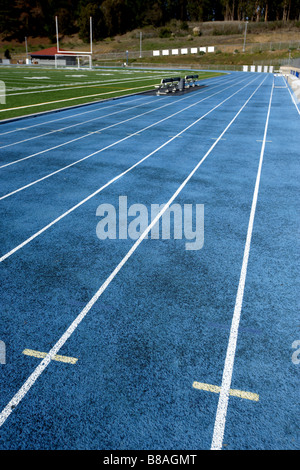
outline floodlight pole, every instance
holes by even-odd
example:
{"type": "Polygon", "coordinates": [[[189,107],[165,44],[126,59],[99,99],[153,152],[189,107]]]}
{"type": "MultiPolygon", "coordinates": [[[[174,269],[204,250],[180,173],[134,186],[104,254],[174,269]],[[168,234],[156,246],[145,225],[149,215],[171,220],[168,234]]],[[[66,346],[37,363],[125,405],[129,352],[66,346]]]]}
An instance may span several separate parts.
{"type": "Polygon", "coordinates": [[[57,52],[59,52],[59,45],[58,30],[58,19],[56,15],[55,17],[56,27],[56,31],[57,47],[57,52]]]}
{"type": "Polygon", "coordinates": [[[246,39],[247,31],[248,19],[245,24],[245,30],[244,37],[243,52],[245,52],[246,39]]]}
{"type": "Polygon", "coordinates": [[[27,37],[25,37],[25,43],[26,57],[25,62],[27,65],[29,61],[28,60],[28,48],[27,41],[27,37]]]}
{"type": "Polygon", "coordinates": [[[90,51],[92,54],[92,17],[90,17],[90,51]]]}
{"type": "Polygon", "coordinates": [[[140,33],[140,58],[142,58],[142,30],[140,33]]]}

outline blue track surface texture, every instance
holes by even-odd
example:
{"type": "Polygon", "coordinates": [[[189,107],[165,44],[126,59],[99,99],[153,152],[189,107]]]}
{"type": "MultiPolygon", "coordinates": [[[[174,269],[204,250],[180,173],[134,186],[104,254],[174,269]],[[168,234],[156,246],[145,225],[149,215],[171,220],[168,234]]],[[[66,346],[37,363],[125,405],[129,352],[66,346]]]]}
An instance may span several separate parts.
{"type": "MultiPolygon", "coordinates": [[[[206,86],[188,94],[165,96],[138,95],[2,124],[0,128],[1,220],[1,339],[0,449],[174,450],[239,449],[299,449],[299,327],[298,306],[299,278],[299,173],[300,115],[281,76],[256,73],[234,73],[205,81],[206,86]],[[104,203],[119,210],[119,196],[126,196],[128,208],[138,203],[149,209],[152,204],[190,204],[195,212],[197,204],[204,205],[204,244],[200,250],[186,250],[186,239],[174,238],[172,218],[170,239],[145,237],[139,240],[118,236],[118,220],[115,239],[99,240],[96,230],[100,219],[96,209],[104,203]],[[74,363],[58,360],[57,355],[76,359],[74,363]],[[44,357],[24,353],[27,349],[44,353],[44,357]]],[[[135,217],[128,215],[128,224],[135,217]]]]}

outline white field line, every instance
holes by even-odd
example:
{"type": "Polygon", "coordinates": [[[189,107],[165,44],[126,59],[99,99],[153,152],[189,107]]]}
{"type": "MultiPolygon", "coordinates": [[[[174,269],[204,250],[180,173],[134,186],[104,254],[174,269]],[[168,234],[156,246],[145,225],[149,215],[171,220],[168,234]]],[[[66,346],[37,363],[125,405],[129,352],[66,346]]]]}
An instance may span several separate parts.
{"type": "MultiPolygon", "coordinates": [[[[28,238],[20,244],[5,254],[0,258],[0,263],[2,262],[32,241],[51,227],[58,222],[95,196],[105,189],[107,187],[132,170],[143,162],[163,148],[194,125],[199,122],[208,115],[238,93],[244,88],[250,84],[258,78],[256,76],[252,81],[228,97],[213,108],[177,134],[133,165],[123,172],[119,174],[94,192],[85,198],[65,212],[48,224],[28,238]]],[[[263,82],[262,82],[256,90],[260,87],[263,82]]],[[[215,143],[218,141],[217,139],[215,143]]]]}
{"type": "MultiPolygon", "coordinates": [[[[43,79],[35,80],[35,83],[39,81],[41,82],[40,84],[27,86],[23,87],[17,85],[17,87],[14,82],[20,83],[24,84],[24,79],[27,80],[27,77],[17,78],[18,79],[7,77],[2,72],[1,77],[5,82],[7,84],[6,89],[12,86],[14,87],[15,91],[32,90],[50,88],[58,87],[56,88],[72,86],[104,83],[107,84],[122,80],[127,80],[131,78],[135,80],[145,78],[145,75],[135,76],[124,76],[124,72],[116,72],[115,70],[114,74],[119,73],[124,77],[114,78],[107,78],[103,74],[104,79],[99,78],[98,75],[90,80],[75,81],[71,82],[65,76],[58,79],[54,79],[53,77],[49,77],[50,83],[47,81],[46,83],[43,79]],[[67,83],[62,83],[64,81],[67,83]]],[[[165,71],[154,70],[147,72],[146,78],[150,76],[156,75],[165,75],[165,71]]],[[[75,78],[71,76],[70,78],[75,78]]],[[[27,82],[28,84],[31,82],[27,82]]]]}
{"type": "MultiPolygon", "coordinates": [[[[107,84],[108,83],[113,83],[118,80],[118,79],[102,80],[97,77],[97,80],[81,81],[83,82],[78,81],[74,82],[58,83],[56,84],[54,83],[48,84],[44,82],[44,83],[40,85],[21,87],[8,88],[10,87],[10,85],[6,86],[6,91],[20,91],[22,92],[32,90],[35,92],[40,90],[53,91],[57,91],[66,87],[74,87],[88,85],[92,85],[90,86],[97,85],[103,83],[107,84]]],[[[133,77],[137,79],[142,77],[133,77]]],[[[21,82],[24,83],[24,80],[21,82]]],[[[119,79],[123,80],[125,79],[119,79]]],[[[18,93],[21,94],[23,93],[18,93]]]]}
{"type": "MultiPolygon", "coordinates": [[[[143,89],[153,86],[149,84],[144,86],[131,88],[125,88],[125,89],[108,92],[104,92],[91,95],[80,96],[71,98],[67,98],[62,100],[58,100],[40,103],[28,105],[26,105],[18,107],[8,108],[1,110],[0,109],[0,113],[15,110],[46,105],[50,104],[54,104],[56,103],[82,99],[89,98],[97,96],[104,96],[113,94],[118,93],[128,92],[129,91],[143,89]]],[[[153,77],[153,79],[157,78],[161,78],[159,77],[153,77]]]]}
{"type": "MultiPolygon", "coordinates": [[[[76,113],[72,115],[66,116],[48,121],[45,121],[25,127],[19,128],[14,129],[0,133],[0,136],[29,129],[40,126],[47,125],[51,123],[56,122],[63,120],[72,118],[78,116],[94,112],[100,111],[107,108],[120,105],[120,103],[108,106],[94,109],[86,111],[80,113],[76,113]]],[[[229,81],[227,76],[222,76],[218,77],[213,77],[208,80],[213,81],[217,80],[223,83],[227,83],[229,81]]],[[[130,100],[130,102],[134,102],[135,101],[140,100],[144,97],[141,97],[130,100]]],[[[3,123],[4,126],[7,123],[3,123]]],[[[231,81],[235,81],[233,80],[231,79],[231,81]]],[[[1,122],[0,120],[0,124],[2,124],[1,122]]],[[[128,95],[131,96],[133,95],[128,95]]]]}
{"type": "MultiPolygon", "coordinates": [[[[80,85],[76,86],[70,86],[66,88],[58,87],[60,88],[54,88],[50,89],[50,88],[39,90],[33,91],[29,91],[18,93],[7,93],[6,96],[16,96],[20,95],[21,96],[29,94],[44,93],[56,92],[60,91],[73,90],[78,88],[82,88],[84,85],[84,88],[97,87],[100,85],[103,86],[108,86],[117,83],[133,82],[137,82],[142,80],[146,81],[147,80],[154,80],[161,78],[158,74],[157,76],[145,77],[139,77],[141,78],[132,77],[119,79],[105,80],[100,80],[89,85],[85,84],[80,85]]],[[[85,83],[91,83],[90,81],[85,83]]]]}
{"type": "MultiPolygon", "coordinates": [[[[33,90],[32,93],[38,92],[38,90],[53,91],[60,91],[60,88],[67,89],[63,87],[70,87],[70,89],[81,87],[85,85],[90,85],[92,86],[102,84],[106,85],[113,84],[117,82],[129,81],[133,81],[145,79],[145,75],[138,77],[133,77],[132,75],[129,77],[117,78],[105,79],[103,80],[99,79],[92,81],[93,80],[78,82],[80,81],[69,83],[71,82],[54,84],[53,83],[49,84],[44,83],[41,85],[32,86],[28,87],[19,87],[9,88],[10,85],[6,86],[6,91],[20,91],[33,90]]],[[[153,71],[151,77],[146,77],[146,79],[161,78],[161,76],[165,76],[166,72],[153,71]]],[[[25,93],[21,93],[13,94],[10,93],[5,96],[21,95],[25,93]]],[[[24,83],[24,80],[18,80],[18,82],[24,83]]],[[[220,78],[218,77],[210,77],[213,79],[220,78]]],[[[147,74],[150,75],[151,71],[147,74]]],[[[7,80],[4,82],[7,83],[7,80]]],[[[24,94],[28,94],[27,92],[24,94]]]]}
{"type": "MultiPolygon", "coordinates": [[[[73,127],[81,126],[93,121],[103,119],[114,114],[122,113],[122,112],[142,106],[145,104],[152,103],[153,101],[153,96],[150,101],[144,102],[144,101],[140,104],[135,106],[126,108],[115,112],[98,117],[83,121],[79,123],[73,124],[57,129],[52,130],[42,134],[18,141],[7,144],[0,146],[0,149],[5,148],[32,140],[52,134],[56,132],[61,132],[66,129],[69,129],[73,127]]],[[[222,85],[220,84],[210,88],[211,89],[222,86],[224,82],[223,81],[222,85]]],[[[184,99],[190,98],[192,94],[190,94],[184,99]]],[[[3,167],[1,166],[0,166],[1,169],[3,167]]]]}
{"type": "MultiPolygon", "coordinates": [[[[51,84],[43,83],[42,85],[30,86],[22,87],[18,86],[18,87],[14,86],[12,89],[10,85],[6,86],[6,91],[18,91],[25,92],[29,91],[38,92],[39,90],[54,91],[58,90],[65,87],[73,87],[81,85],[81,86],[88,85],[97,85],[103,82],[99,79],[92,81],[94,80],[78,82],[56,83],[58,84],[52,83],[51,84]]],[[[23,93],[19,93],[17,94],[21,94],[23,93]]],[[[10,92],[9,95],[11,96],[10,92]]],[[[4,82],[7,83],[7,81],[4,82]]],[[[24,81],[21,82],[24,83],[24,81]]]]}
{"type": "MultiPolygon", "coordinates": [[[[1,169],[34,157],[69,144],[74,142],[91,136],[94,134],[115,126],[120,125],[131,120],[137,119],[137,118],[149,113],[157,111],[159,109],[170,106],[184,100],[191,98],[191,94],[187,96],[179,99],[175,103],[175,101],[166,104],[159,107],[156,107],[148,111],[143,113],[124,120],[111,125],[104,128],[97,129],[96,131],[90,132],[81,136],[49,148],[35,153],[30,155],[8,163],[6,163],[0,166],[0,170],[1,169]]],[[[235,85],[240,83],[245,80],[241,81],[233,84],[225,88],[219,92],[212,95],[209,95],[207,99],[235,85]]],[[[200,91],[196,93],[199,94],[206,92],[204,91],[200,91]]],[[[215,85],[217,86],[210,88],[217,88],[221,85],[215,85]]]]}
{"type": "Polygon", "coordinates": [[[8,108],[1,110],[0,111],[1,112],[5,112],[15,110],[41,106],[63,102],[75,100],[79,100],[87,98],[89,98],[97,96],[104,96],[118,93],[129,92],[129,91],[143,89],[151,87],[153,85],[145,85],[145,86],[130,88],[125,88],[125,89],[108,92],[104,92],[90,95],[81,96],[70,98],[65,99],[46,102],[28,105],[18,107],[8,108]]]}
{"type": "MultiPolygon", "coordinates": [[[[0,428],[20,402],[26,395],[36,381],[73,333],[100,297],[105,291],[122,268],[134,253],[138,247],[147,236],[155,224],[156,224],[178,195],[183,189],[217,144],[262,84],[266,77],[264,79],[236,114],[207,152],[194,168],[169,200],[164,206],[127,253],[94,295],[64,333],[28,378],[23,385],[5,407],[0,414],[0,428]]],[[[200,120],[197,120],[182,131],[178,135],[182,134],[196,124],[200,120]]],[[[175,138],[174,136],[171,140],[175,138]]]]}
{"type": "MultiPolygon", "coordinates": [[[[132,81],[140,80],[146,77],[137,77],[129,76],[118,79],[119,78],[112,78],[108,80],[106,79],[102,80],[98,78],[97,80],[92,80],[79,82],[79,81],[76,82],[58,83],[57,84],[53,83],[50,84],[44,83],[40,85],[25,87],[15,86],[11,87],[10,85],[6,86],[6,91],[8,92],[19,91],[23,93],[7,93],[6,96],[10,96],[21,95],[25,93],[22,92],[26,92],[25,94],[28,94],[32,92],[33,93],[39,92],[40,89],[42,92],[53,91],[59,91],[62,89],[69,89],[65,87],[70,87],[70,89],[81,87],[87,85],[94,86],[98,86],[100,83],[105,85],[112,84],[119,82],[128,81],[131,77],[132,81]]],[[[155,73],[156,79],[158,75],[164,75],[157,72],[155,73]]],[[[150,79],[150,76],[145,78],[150,79]]],[[[7,83],[7,81],[4,82],[7,83]]],[[[21,82],[24,83],[24,81],[21,82]]]]}
{"type": "MultiPolygon", "coordinates": [[[[77,164],[95,155],[97,155],[108,149],[113,147],[124,141],[129,139],[134,136],[143,132],[181,113],[214,96],[222,92],[228,88],[230,88],[235,85],[230,85],[230,86],[222,90],[200,100],[158,121],[147,126],[146,127],[128,135],[127,136],[104,147],[84,157],[48,174],[11,192],[4,195],[0,197],[0,201],[5,199],[40,182],[77,164]]],[[[163,108],[169,105],[167,104],[157,108],[153,109],[137,116],[134,116],[125,120],[97,130],[90,133],[84,136],[75,139],[72,141],[88,137],[99,132],[119,125],[145,115],[162,108],[163,108]]],[[[256,79],[256,78],[249,83],[248,83],[242,88],[238,92],[242,89],[246,87],[256,79]]],[[[55,147],[57,148],[66,144],[61,144],[55,147]]],[[[31,156],[22,159],[31,158],[31,156]]],[[[43,151],[39,153],[45,153],[43,151]]]]}
{"type": "Polygon", "coordinates": [[[261,174],[263,160],[266,142],[270,112],[274,87],[274,82],[271,90],[262,146],[261,149],[258,170],[255,185],[251,209],[244,252],[242,265],[234,310],[229,338],[226,356],[223,373],[221,388],[216,415],[212,441],[211,450],[221,450],[222,448],[226,419],[231,383],[234,364],[239,325],[241,314],[248,263],[255,215],[259,189],[261,174]]]}

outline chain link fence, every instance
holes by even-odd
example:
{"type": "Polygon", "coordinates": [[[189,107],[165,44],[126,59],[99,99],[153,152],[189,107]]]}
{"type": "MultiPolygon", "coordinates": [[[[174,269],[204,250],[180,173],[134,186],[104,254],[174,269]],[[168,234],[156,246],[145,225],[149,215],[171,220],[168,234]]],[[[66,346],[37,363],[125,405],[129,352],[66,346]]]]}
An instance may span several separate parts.
{"type": "MultiPolygon", "coordinates": [[[[214,46],[214,52],[206,52],[205,54],[232,53],[252,53],[283,50],[289,51],[291,55],[295,51],[300,50],[300,41],[290,41],[288,42],[247,43],[245,46],[241,43],[217,45],[214,46]]],[[[120,66],[128,63],[128,61],[132,60],[152,58],[154,55],[152,50],[139,50],[134,51],[130,50],[130,51],[106,53],[93,53],[93,63],[104,65],[104,63],[109,65],[115,62],[120,66]]],[[[211,47],[213,46],[203,46],[199,47],[187,46],[177,47],[178,55],[182,56],[181,49],[188,51],[184,54],[192,57],[199,57],[199,55],[204,54],[201,49],[211,47]]],[[[292,59],[289,59],[280,59],[264,61],[257,61],[252,63],[258,65],[262,64],[275,65],[288,65],[292,59]]],[[[10,63],[15,64],[20,63],[25,63],[26,57],[25,53],[23,54],[11,52],[11,58],[10,63]]],[[[156,56],[158,55],[166,62],[168,56],[173,56],[172,51],[173,47],[168,49],[158,50],[156,52],[156,56]],[[168,54],[164,53],[168,50],[168,54]]],[[[219,66],[200,65],[196,67],[214,68],[219,66]]],[[[4,63],[4,59],[0,59],[0,63],[4,63]]],[[[238,66],[232,66],[239,70],[238,66]]],[[[223,64],[222,69],[226,68],[223,64]]]]}

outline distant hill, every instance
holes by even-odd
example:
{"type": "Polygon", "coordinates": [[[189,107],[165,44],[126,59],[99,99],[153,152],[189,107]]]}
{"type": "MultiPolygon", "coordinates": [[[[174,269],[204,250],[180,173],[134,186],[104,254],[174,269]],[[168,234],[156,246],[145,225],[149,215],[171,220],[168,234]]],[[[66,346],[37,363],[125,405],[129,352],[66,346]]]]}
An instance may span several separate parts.
{"type": "Polygon", "coordinates": [[[173,34],[170,25],[172,21],[179,22],[181,31],[187,30],[191,21],[200,24],[201,33],[205,33],[207,21],[215,24],[210,26],[212,33],[216,35],[221,31],[216,22],[224,22],[222,34],[233,34],[238,26],[234,25],[229,25],[228,21],[240,22],[248,19],[251,28],[258,24],[264,23],[268,26],[279,28],[281,23],[288,23],[289,21],[300,22],[300,0],[267,0],[258,2],[257,0],[165,0],[45,0],[20,0],[16,1],[2,0],[0,10],[0,29],[3,39],[24,41],[24,37],[37,37],[48,38],[51,42],[55,42],[55,16],[58,16],[60,33],[65,36],[77,34],[81,40],[89,40],[89,18],[93,17],[93,36],[96,41],[106,38],[124,34],[137,28],[153,27],[158,28],[165,28],[164,35],[173,34]]]}

